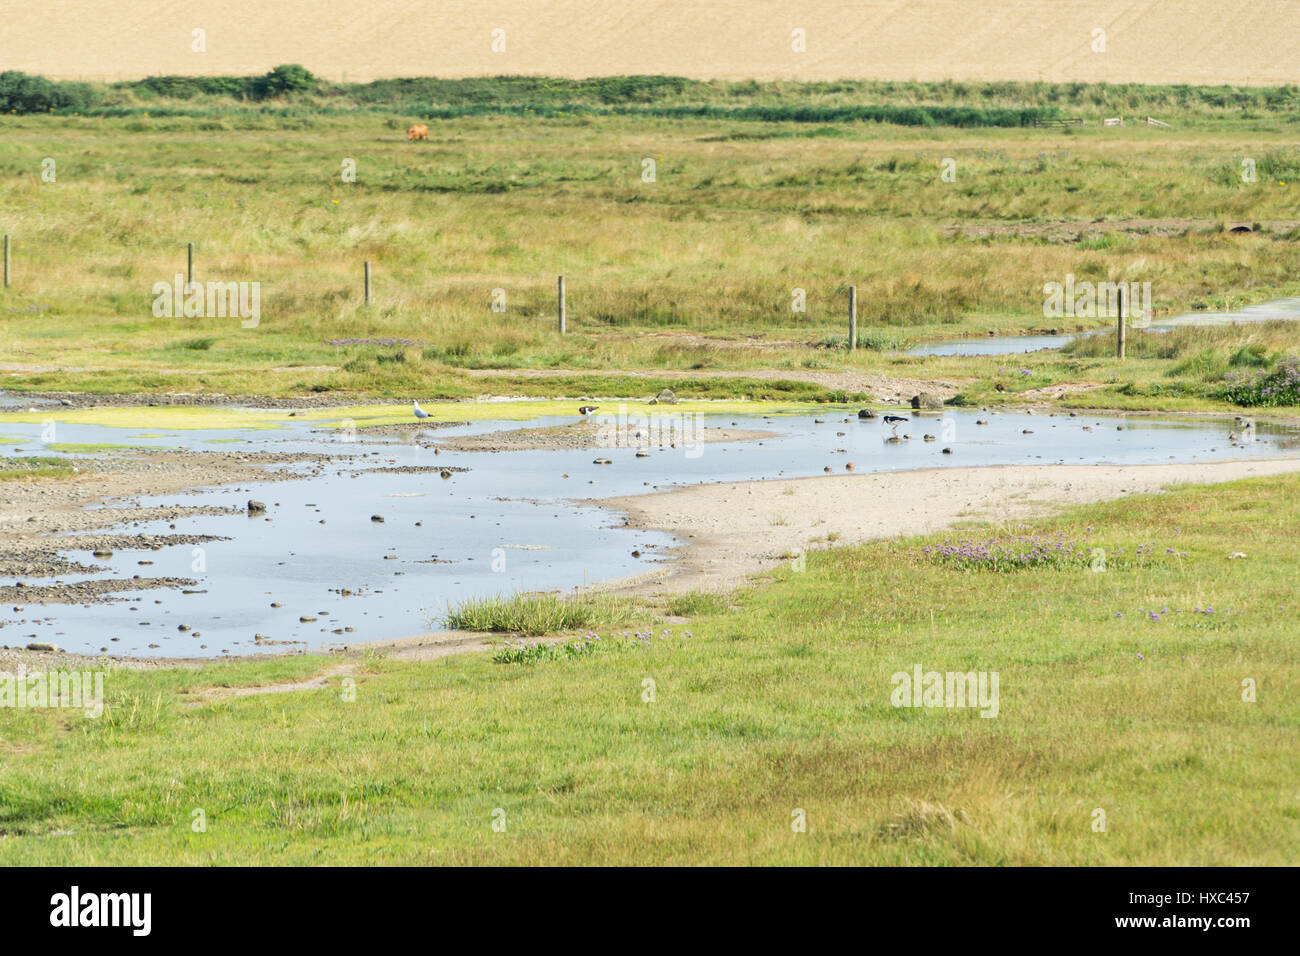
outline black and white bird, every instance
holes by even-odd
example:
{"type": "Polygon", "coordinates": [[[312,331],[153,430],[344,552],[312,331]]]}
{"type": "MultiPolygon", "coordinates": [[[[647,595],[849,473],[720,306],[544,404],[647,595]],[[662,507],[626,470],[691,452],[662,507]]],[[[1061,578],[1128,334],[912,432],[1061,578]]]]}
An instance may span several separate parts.
{"type": "Polygon", "coordinates": [[[598,410],[598,406],[584,405],[578,409],[580,415],[585,416],[591,415],[593,413],[598,410]]]}
{"type": "Polygon", "coordinates": [[[429,413],[425,412],[418,404],[418,401],[413,401],[413,411],[415,419],[426,419],[430,417],[429,413]]]}
{"type": "Polygon", "coordinates": [[[884,415],[881,422],[892,426],[894,438],[897,438],[897,429],[900,424],[910,421],[910,419],[904,416],[888,415],[884,415]]]}

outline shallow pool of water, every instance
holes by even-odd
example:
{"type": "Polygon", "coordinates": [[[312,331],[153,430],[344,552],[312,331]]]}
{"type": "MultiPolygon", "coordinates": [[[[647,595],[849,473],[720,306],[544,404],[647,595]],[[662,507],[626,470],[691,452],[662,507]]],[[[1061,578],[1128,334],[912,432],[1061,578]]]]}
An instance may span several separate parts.
{"type": "MultiPolygon", "coordinates": [[[[446,605],[468,596],[570,588],[644,573],[673,542],[668,535],[620,528],[618,516],[580,501],[696,483],[822,475],[827,466],[840,475],[851,460],[857,473],[998,464],[1189,462],[1268,455],[1300,447],[1300,432],[1262,425],[1247,448],[1229,447],[1226,422],[1138,416],[1054,416],[956,410],[917,416],[897,430],[910,441],[885,442],[895,431],[878,420],[858,420],[855,409],[827,407],[813,416],[708,416],[704,424],[772,430],[777,436],[758,441],[650,449],[650,458],[636,458],[634,449],[440,453],[405,441],[348,443],[288,417],[280,429],[166,432],[60,424],[58,441],[199,449],[352,453],[313,477],[140,498],[141,504],[243,506],[250,497],[267,502],[267,515],[198,516],[122,529],[134,533],[212,534],[231,539],[144,552],[121,551],[98,563],[84,551],[66,553],[72,560],[102,564],[111,577],[172,576],[195,578],[194,595],[162,589],[129,593],[127,601],[90,605],[32,605],[0,612],[0,645],[49,640],[70,651],[169,656],[201,656],[295,649],[404,637],[438,627],[446,605]],[[435,473],[368,473],[364,469],[406,465],[468,468],[445,480],[435,473]],[[257,647],[254,634],[298,644],[257,647]]],[[[7,452],[51,455],[38,424],[3,423],[7,452]]],[[[435,438],[521,427],[519,422],[481,422],[428,433],[435,438]]],[[[526,425],[568,424],[574,418],[542,418],[526,425]]]]}
{"type": "Polygon", "coordinates": [[[1059,349],[1077,337],[1073,333],[1052,335],[996,336],[979,339],[964,339],[930,344],[913,348],[906,353],[913,356],[979,356],[1016,354],[1059,349]]]}
{"type": "MultiPolygon", "coordinates": [[[[1001,336],[961,339],[923,345],[909,350],[906,354],[913,356],[981,356],[1013,354],[1060,349],[1078,337],[1114,333],[1114,329],[1100,329],[1078,334],[1001,336]]],[[[1213,326],[1272,321],[1291,321],[1300,319],[1300,297],[1291,297],[1224,312],[1197,312],[1154,320],[1144,329],[1150,331],[1163,331],[1182,326],[1213,326]]]]}

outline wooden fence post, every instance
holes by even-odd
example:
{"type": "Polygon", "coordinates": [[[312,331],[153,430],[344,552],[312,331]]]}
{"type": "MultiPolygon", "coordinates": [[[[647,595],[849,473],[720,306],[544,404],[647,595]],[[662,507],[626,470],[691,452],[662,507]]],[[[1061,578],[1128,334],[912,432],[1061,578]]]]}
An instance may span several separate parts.
{"type": "Polygon", "coordinates": [[[372,291],[372,273],[370,261],[364,261],[364,304],[369,305],[371,301],[372,291]]]}
{"type": "Polygon", "coordinates": [[[187,242],[187,285],[194,283],[194,246],[193,242],[187,242]]]}
{"type": "Polygon", "coordinates": [[[1124,311],[1124,292],[1122,284],[1118,290],[1117,348],[1117,356],[1119,360],[1125,360],[1126,356],[1126,331],[1124,311]]]}
{"type": "Polygon", "coordinates": [[[849,286],[849,335],[848,348],[850,352],[856,350],[857,330],[857,303],[856,286],[849,286]]]}
{"type": "Polygon", "coordinates": [[[4,234],[3,239],[3,284],[6,288],[10,286],[10,278],[11,274],[10,265],[10,238],[9,234],[4,234]]]}
{"type": "Polygon", "coordinates": [[[559,274],[557,284],[558,329],[560,334],[565,334],[567,330],[566,313],[565,288],[565,277],[559,274]]]}

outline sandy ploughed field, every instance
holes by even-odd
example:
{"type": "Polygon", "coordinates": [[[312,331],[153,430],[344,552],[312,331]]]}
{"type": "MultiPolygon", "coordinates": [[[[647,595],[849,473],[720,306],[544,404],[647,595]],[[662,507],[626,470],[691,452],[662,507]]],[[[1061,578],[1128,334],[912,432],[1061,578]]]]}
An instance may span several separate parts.
{"type": "Polygon", "coordinates": [[[1270,84],[1295,82],[1300,5],[1292,0],[1163,0],[1075,2],[1071,0],[807,0],[798,4],[768,0],[604,2],[597,0],[450,0],[434,4],[411,0],[378,0],[364,5],[325,0],[196,0],[182,5],[153,0],[66,0],[56,6],[9,3],[0,22],[4,67],[61,78],[124,79],[160,74],[253,74],[293,61],[328,79],[363,81],[381,77],[534,74],[568,77],[665,73],[704,79],[918,79],[1270,84]],[[206,51],[191,51],[194,29],[206,31],[206,51]],[[805,52],[793,50],[792,31],[806,30],[805,52]],[[493,30],[504,30],[504,50],[493,52],[493,30]],[[1094,30],[1105,30],[1105,51],[1094,51],[1094,30]]]}

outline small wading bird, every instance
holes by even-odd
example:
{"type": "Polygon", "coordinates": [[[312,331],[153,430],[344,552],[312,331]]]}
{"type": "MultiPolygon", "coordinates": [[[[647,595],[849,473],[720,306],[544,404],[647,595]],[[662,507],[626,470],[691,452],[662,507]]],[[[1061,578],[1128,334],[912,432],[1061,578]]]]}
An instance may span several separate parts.
{"type": "Polygon", "coordinates": [[[598,410],[598,406],[584,405],[578,409],[580,415],[585,416],[591,415],[593,413],[598,410]]]}
{"type": "Polygon", "coordinates": [[[891,425],[893,429],[893,434],[896,438],[898,425],[910,421],[907,417],[892,415],[884,415],[882,418],[882,423],[891,425]]]}
{"type": "Polygon", "coordinates": [[[418,401],[413,401],[413,411],[415,419],[425,419],[430,417],[429,413],[425,412],[418,404],[418,401]]]}

